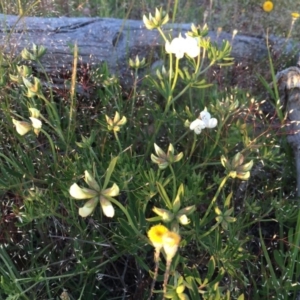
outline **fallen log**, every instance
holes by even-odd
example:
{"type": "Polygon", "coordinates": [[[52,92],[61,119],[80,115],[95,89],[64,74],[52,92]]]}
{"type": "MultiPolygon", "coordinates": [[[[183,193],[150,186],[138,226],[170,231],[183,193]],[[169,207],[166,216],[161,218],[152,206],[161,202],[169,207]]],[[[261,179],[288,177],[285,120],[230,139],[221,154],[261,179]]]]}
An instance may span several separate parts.
{"type": "MultiPolygon", "coordinates": [[[[158,32],[154,30],[150,31],[146,29],[142,21],[113,19],[109,18],[75,18],[61,17],[57,18],[23,17],[0,14],[0,46],[3,52],[15,58],[25,48],[31,49],[33,43],[46,47],[47,51],[42,60],[43,66],[50,77],[60,77],[59,74],[65,74],[72,70],[73,57],[72,48],[76,42],[79,49],[79,69],[83,66],[93,67],[106,62],[111,73],[118,74],[124,85],[132,76],[128,66],[128,57],[133,58],[137,55],[148,58],[148,63],[155,64],[159,59],[159,50],[164,43],[158,32]]],[[[218,33],[210,31],[208,35],[212,41],[220,45],[224,39],[232,43],[232,56],[237,62],[244,61],[255,63],[265,62],[267,68],[268,51],[264,36],[245,36],[237,34],[233,39],[231,34],[224,32],[218,33]]],[[[296,44],[290,40],[271,36],[268,41],[274,52],[290,57],[294,55],[300,44],[296,44]]],[[[190,24],[168,24],[163,28],[166,35],[176,37],[178,33],[190,30],[190,24]]]]}

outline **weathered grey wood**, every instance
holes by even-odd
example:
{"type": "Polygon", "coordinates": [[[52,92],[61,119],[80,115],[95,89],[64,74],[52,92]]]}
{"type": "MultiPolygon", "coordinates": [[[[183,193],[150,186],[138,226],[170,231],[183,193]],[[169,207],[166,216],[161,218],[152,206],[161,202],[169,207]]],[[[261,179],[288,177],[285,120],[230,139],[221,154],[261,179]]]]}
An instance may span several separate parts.
{"type": "MultiPolygon", "coordinates": [[[[23,48],[30,48],[33,43],[47,47],[47,53],[43,59],[43,63],[46,71],[53,74],[64,70],[71,70],[73,60],[71,47],[77,42],[79,48],[80,60],[82,64],[96,65],[105,61],[112,73],[121,73],[123,80],[130,73],[127,66],[128,56],[133,57],[137,54],[148,57],[150,50],[164,43],[157,30],[148,31],[144,26],[142,21],[101,18],[69,18],[65,17],[57,18],[23,17],[0,15],[0,46],[3,52],[18,56],[23,48]]],[[[221,44],[223,40],[230,40],[233,46],[232,55],[236,60],[248,60],[254,62],[258,62],[267,59],[267,49],[264,37],[250,37],[237,34],[233,40],[231,34],[222,31],[219,35],[215,32],[209,32],[209,36],[213,42],[221,44]]],[[[270,36],[269,43],[277,53],[292,54],[295,48],[300,46],[290,41],[270,36]]],[[[180,31],[185,32],[190,29],[190,24],[172,24],[164,27],[168,35],[177,36],[180,31]]],[[[159,58],[154,51],[151,64],[159,58]]]]}
{"type": "Polygon", "coordinates": [[[278,89],[280,96],[280,102],[282,106],[286,112],[287,118],[287,139],[294,151],[295,156],[295,160],[297,175],[297,196],[300,197],[300,56],[298,61],[297,66],[288,68],[276,74],[276,80],[278,85],[278,89]]]}

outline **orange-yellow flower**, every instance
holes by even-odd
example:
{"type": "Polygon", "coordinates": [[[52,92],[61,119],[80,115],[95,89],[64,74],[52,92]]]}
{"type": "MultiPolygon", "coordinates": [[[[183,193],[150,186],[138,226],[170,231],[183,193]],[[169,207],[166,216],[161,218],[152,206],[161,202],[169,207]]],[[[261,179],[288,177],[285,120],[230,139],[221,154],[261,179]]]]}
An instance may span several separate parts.
{"type": "Polygon", "coordinates": [[[181,239],[180,235],[175,232],[168,232],[163,235],[162,239],[164,250],[166,254],[167,258],[167,261],[171,261],[172,259],[175,255],[178,249],[179,244],[181,239]]]}
{"type": "Polygon", "coordinates": [[[273,10],[274,6],[272,1],[266,1],[264,2],[262,7],[265,12],[271,12],[273,10]]]}

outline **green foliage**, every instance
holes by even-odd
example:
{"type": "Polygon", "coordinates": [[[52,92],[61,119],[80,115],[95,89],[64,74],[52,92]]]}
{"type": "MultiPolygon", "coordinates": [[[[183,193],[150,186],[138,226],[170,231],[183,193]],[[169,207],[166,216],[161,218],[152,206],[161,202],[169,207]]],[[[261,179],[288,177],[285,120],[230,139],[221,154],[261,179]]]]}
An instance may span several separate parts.
{"type": "MultiPolygon", "coordinates": [[[[48,78],[47,74],[35,73],[24,61],[34,61],[43,71],[40,59],[47,50],[37,45],[22,51],[22,59],[11,60],[1,54],[1,95],[0,186],[1,206],[0,217],[0,299],[117,299],[129,296],[135,299],[147,299],[152,293],[156,299],[259,299],[266,298],[291,299],[296,297],[300,272],[299,262],[299,246],[300,216],[291,191],[291,176],[287,157],[279,147],[282,140],[268,119],[261,113],[259,101],[244,91],[236,89],[218,90],[206,78],[209,69],[217,65],[224,67],[232,62],[230,42],[224,41],[220,47],[210,42],[206,35],[207,27],[192,26],[187,38],[178,37],[180,44],[166,38],[161,25],[168,21],[164,10],[158,10],[146,20],[148,27],[159,32],[166,41],[167,56],[163,66],[153,74],[147,74],[145,84],[133,86],[131,93],[123,93],[117,78],[111,75],[105,65],[93,70],[92,80],[98,87],[87,110],[85,100],[75,95],[76,73],[72,76],[69,102],[43,86],[39,78],[48,78]],[[150,226],[163,222],[169,235],[148,236],[150,226]],[[176,251],[171,259],[168,251],[173,245],[176,251]],[[157,282],[150,288],[153,277],[157,282]],[[155,252],[153,268],[153,245],[155,252]]],[[[130,62],[137,83],[139,69],[145,65],[142,57],[130,62]]],[[[75,65],[78,50],[75,44],[73,51],[75,65]]]]}

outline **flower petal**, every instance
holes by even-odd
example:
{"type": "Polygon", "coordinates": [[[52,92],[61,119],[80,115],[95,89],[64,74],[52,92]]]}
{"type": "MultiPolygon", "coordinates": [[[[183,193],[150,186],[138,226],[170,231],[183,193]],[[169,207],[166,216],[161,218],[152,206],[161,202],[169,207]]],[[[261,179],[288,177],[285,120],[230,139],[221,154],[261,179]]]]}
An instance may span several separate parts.
{"type": "Polygon", "coordinates": [[[98,192],[100,192],[100,188],[94,177],[86,170],[85,173],[85,177],[84,179],[85,181],[88,185],[90,187],[94,190],[98,192]]]}
{"type": "Polygon", "coordinates": [[[171,54],[172,53],[172,49],[171,44],[168,40],[165,45],[165,49],[166,53],[171,54]]]}
{"type": "Polygon", "coordinates": [[[86,217],[90,215],[94,210],[98,202],[98,197],[94,197],[96,198],[91,199],[85,203],[85,205],[83,207],[79,208],[79,215],[82,217],[86,217]]]}
{"type": "Polygon", "coordinates": [[[159,158],[166,158],[167,155],[166,154],[158,145],[154,143],[154,145],[155,151],[159,158]]]}
{"type": "Polygon", "coordinates": [[[116,124],[119,122],[120,118],[120,116],[118,112],[115,112],[115,114],[114,118],[113,123],[116,124]]]}
{"type": "Polygon", "coordinates": [[[208,122],[207,126],[205,127],[209,128],[213,128],[217,126],[218,122],[219,121],[215,118],[211,118],[208,122]]]}
{"type": "Polygon", "coordinates": [[[14,119],[12,119],[13,124],[16,126],[16,130],[18,133],[19,134],[23,136],[24,135],[29,132],[32,128],[32,125],[30,123],[23,121],[18,121],[14,119]]]}
{"type": "Polygon", "coordinates": [[[198,45],[197,39],[186,35],[185,44],[185,53],[189,56],[193,58],[198,56],[200,52],[200,47],[198,45]]]}
{"type": "Polygon", "coordinates": [[[107,124],[110,126],[113,126],[113,120],[106,115],[105,114],[107,124]]]}
{"type": "Polygon", "coordinates": [[[97,194],[97,192],[93,190],[85,188],[81,188],[75,183],[70,187],[69,191],[70,195],[74,198],[78,200],[80,200],[92,198],[96,196],[97,194]]]}
{"type": "Polygon", "coordinates": [[[100,193],[104,196],[114,197],[119,195],[119,189],[118,185],[114,183],[112,187],[104,190],[105,191],[103,191],[100,193]]]}
{"type": "Polygon", "coordinates": [[[31,117],[35,118],[39,118],[40,116],[40,111],[38,109],[34,108],[29,108],[29,109],[31,116],[31,117]]]}
{"type": "Polygon", "coordinates": [[[190,125],[190,128],[191,130],[195,130],[195,128],[200,127],[203,129],[205,128],[205,124],[202,120],[198,119],[194,120],[190,125]]]}
{"type": "Polygon", "coordinates": [[[160,250],[162,248],[163,244],[162,239],[163,235],[169,231],[168,228],[163,225],[159,224],[160,225],[155,225],[150,228],[147,233],[148,236],[154,247],[160,250]]]}
{"type": "Polygon", "coordinates": [[[109,200],[108,200],[104,197],[101,196],[100,198],[100,202],[102,209],[103,212],[105,216],[112,218],[114,216],[115,212],[114,208],[109,200]]]}
{"type": "Polygon", "coordinates": [[[202,120],[198,119],[194,120],[190,125],[190,128],[192,131],[193,129],[196,134],[200,134],[203,128],[204,129],[206,127],[204,122],[202,120]]]}
{"type": "Polygon", "coordinates": [[[38,119],[33,117],[29,117],[30,121],[31,120],[33,128],[37,129],[41,129],[42,125],[42,122],[38,119]]]}
{"type": "Polygon", "coordinates": [[[211,120],[211,114],[206,110],[202,110],[204,111],[200,112],[200,116],[201,120],[205,123],[205,127],[207,127],[209,123],[210,118],[211,120]]]}
{"type": "Polygon", "coordinates": [[[123,125],[127,122],[127,119],[124,115],[121,119],[121,121],[120,119],[117,123],[118,126],[122,126],[123,125]]]}

